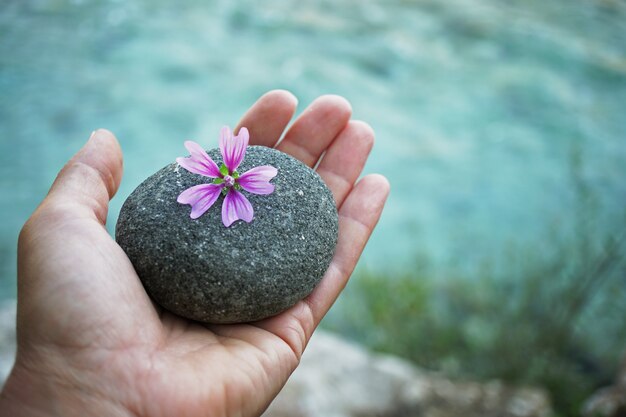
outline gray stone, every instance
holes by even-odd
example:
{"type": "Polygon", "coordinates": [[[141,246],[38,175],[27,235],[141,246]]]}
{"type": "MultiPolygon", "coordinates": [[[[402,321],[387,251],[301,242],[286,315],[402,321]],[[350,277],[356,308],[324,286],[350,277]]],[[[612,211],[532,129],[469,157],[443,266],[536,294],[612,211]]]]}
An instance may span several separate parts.
{"type": "MultiPolygon", "coordinates": [[[[245,192],[254,209],[253,222],[237,221],[227,229],[221,221],[222,196],[206,213],[196,220],[189,218],[191,207],[177,203],[177,196],[188,187],[211,181],[205,177],[191,173],[174,163],[165,167],[147,179],[131,194],[122,207],[116,228],[116,240],[128,255],[147,291],[158,304],[179,315],[207,323],[229,323],[253,321],[274,315],[288,308],[309,294],[320,280],[328,267],[336,246],[338,231],[338,216],[332,194],[317,173],[299,161],[277,150],[258,146],[248,147],[245,158],[238,171],[242,173],[256,166],[269,164],[278,168],[278,175],[271,181],[276,187],[271,195],[256,195],[245,192]]],[[[220,165],[222,159],[218,149],[207,152],[220,165]]]]}

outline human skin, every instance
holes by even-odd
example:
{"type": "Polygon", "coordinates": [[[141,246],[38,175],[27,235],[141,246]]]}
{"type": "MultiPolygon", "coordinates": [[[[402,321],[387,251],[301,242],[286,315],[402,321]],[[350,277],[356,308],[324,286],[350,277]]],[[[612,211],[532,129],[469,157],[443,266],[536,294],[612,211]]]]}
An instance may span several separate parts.
{"type": "Polygon", "coordinates": [[[313,332],[345,286],[380,215],[390,187],[385,177],[370,174],[357,181],[374,142],[374,133],[366,123],[352,120],[350,104],[339,96],[323,96],[315,100],[287,130],[298,103],[295,97],[286,91],[276,90],[263,95],[245,114],[235,131],[244,126],[249,129],[251,145],[274,146],[313,167],[325,151],[317,170],[334,195],[339,214],[339,237],[336,253],[322,281],[309,296],[278,316],[249,324],[203,325],[183,319],[160,308],[150,300],[126,255],[104,228],[109,202],[118,189],[122,176],[122,152],[113,134],[103,129],[94,132],[88,142],[62,169],[46,197],[21,230],[18,246],[17,360],[0,396],[0,417],[41,416],[258,416],[267,408],[296,367],[313,332]]]}

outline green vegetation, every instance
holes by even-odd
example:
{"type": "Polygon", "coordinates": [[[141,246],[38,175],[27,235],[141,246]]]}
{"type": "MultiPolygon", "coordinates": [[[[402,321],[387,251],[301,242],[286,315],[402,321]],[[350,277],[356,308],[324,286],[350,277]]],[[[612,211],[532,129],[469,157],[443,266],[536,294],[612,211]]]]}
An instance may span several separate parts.
{"type": "Polygon", "coordinates": [[[356,274],[326,325],[368,345],[375,349],[407,357],[420,366],[440,371],[452,376],[476,378],[497,378],[515,384],[526,384],[546,388],[550,394],[555,411],[560,416],[578,416],[582,403],[598,388],[611,383],[626,347],[626,299],[625,218],[613,221],[613,231],[599,236],[594,196],[577,173],[582,172],[578,155],[574,151],[571,163],[573,189],[579,203],[576,209],[581,216],[574,231],[560,236],[554,232],[531,249],[512,251],[497,263],[470,274],[453,271],[435,271],[424,256],[419,257],[411,271],[399,275],[377,271],[361,271],[356,274]]]}
{"type": "Polygon", "coordinates": [[[328,325],[376,349],[409,358],[420,366],[440,371],[452,376],[478,378],[497,378],[516,384],[527,384],[546,388],[550,393],[556,411],[563,416],[577,416],[582,403],[598,387],[609,384],[615,373],[626,341],[626,324],[623,319],[626,303],[623,260],[613,252],[608,252],[595,264],[597,275],[583,275],[566,278],[567,273],[557,265],[548,263],[535,267],[525,280],[491,275],[471,281],[458,278],[435,279],[423,270],[401,276],[390,276],[369,272],[360,273],[346,291],[338,310],[328,325]],[[603,288],[587,289],[590,285],[599,285],[603,283],[603,288]]]}

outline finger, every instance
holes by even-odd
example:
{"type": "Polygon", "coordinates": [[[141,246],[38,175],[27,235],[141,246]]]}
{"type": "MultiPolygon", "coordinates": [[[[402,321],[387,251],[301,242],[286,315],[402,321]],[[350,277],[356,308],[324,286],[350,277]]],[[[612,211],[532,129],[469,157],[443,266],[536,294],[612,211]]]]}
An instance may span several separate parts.
{"type": "Polygon", "coordinates": [[[108,202],[118,190],[123,171],[123,164],[122,153],[118,142],[112,133],[102,128],[92,133],[88,141],[83,147],[64,167],[58,175],[41,207],[45,208],[51,205],[61,206],[80,215],[93,215],[101,224],[105,224],[108,210],[108,202]]]}
{"type": "Polygon", "coordinates": [[[282,141],[277,145],[277,149],[293,156],[311,167],[315,165],[322,154],[339,133],[345,128],[351,116],[351,107],[348,101],[342,97],[333,95],[327,95],[318,98],[301,114],[288,131],[282,141]]]}
{"type": "Polygon", "coordinates": [[[260,97],[257,101],[246,113],[238,124],[234,131],[238,132],[241,127],[246,127],[250,133],[250,145],[260,145],[270,147],[274,147],[294,114],[297,106],[297,100],[295,96],[289,92],[284,90],[273,90],[260,97]]]}
{"type": "Polygon", "coordinates": [[[315,327],[319,322],[330,308],[347,282],[373,230],[379,219],[389,192],[389,184],[386,178],[380,175],[373,174],[365,177],[358,182],[346,199],[339,212],[339,238],[333,259],[325,276],[320,283],[306,300],[312,311],[315,327]]]}
{"type": "Polygon", "coordinates": [[[87,143],[61,170],[44,201],[23,227],[18,240],[18,278],[19,318],[29,329],[29,338],[63,343],[64,339],[70,347],[75,340],[85,341],[98,332],[112,345],[148,339],[158,331],[158,317],[129,260],[104,228],[109,200],[118,190],[122,174],[122,156],[120,147],[113,134],[105,130],[98,130],[92,134],[87,143]]]}
{"type": "Polygon", "coordinates": [[[288,310],[274,317],[254,323],[259,328],[269,331],[289,345],[296,357],[300,357],[313,331],[330,308],[347,282],[380,216],[389,192],[389,182],[381,175],[368,175],[358,182],[349,194],[339,212],[339,239],[334,257],[323,279],[309,296],[288,310]]]}
{"type": "Polygon", "coordinates": [[[350,121],[347,126],[332,143],[318,166],[317,171],[332,192],[338,207],[340,207],[360,174],[374,143],[374,131],[367,123],[359,121],[350,121]]]}

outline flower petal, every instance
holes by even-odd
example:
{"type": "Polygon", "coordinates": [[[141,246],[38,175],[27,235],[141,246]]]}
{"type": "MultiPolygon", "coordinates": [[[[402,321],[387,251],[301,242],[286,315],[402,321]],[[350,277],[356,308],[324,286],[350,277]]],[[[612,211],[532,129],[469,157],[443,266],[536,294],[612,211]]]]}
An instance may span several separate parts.
{"type": "Polygon", "coordinates": [[[249,223],[252,219],[254,213],[252,205],[244,195],[233,188],[231,188],[225,198],[222,208],[222,219],[224,226],[229,227],[234,222],[239,219],[241,219],[249,223]]]}
{"type": "Polygon", "coordinates": [[[186,141],[184,144],[188,151],[190,152],[191,156],[187,158],[180,157],[176,159],[176,162],[185,169],[191,172],[212,178],[216,178],[220,176],[219,169],[217,165],[208,155],[200,145],[192,141],[186,141]]]}
{"type": "Polygon", "coordinates": [[[238,182],[242,188],[251,193],[264,195],[271,194],[274,190],[274,185],[268,182],[277,175],[278,171],[275,167],[269,165],[252,168],[251,170],[245,172],[239,177],[238,182]]]}
{"type": "Polygon", "coordinates": [[[192,208],[190,215],[191,219],[196,219],[206,212],[215,202],[219,196],[222,188],[223,188],[223,184],[203,184],[194,186],[187,189],[180,194],[177,199],[178,203],[185,204],[190,204],[192,208]]]}
{"type": "Polygon", "coordinates": [[[220,141],[219,145],[222,155],[224,163],[231,173],[236,170],[244,158],[249,139],[249,131],[244,127],[241,128],[238,136],[233,136],[229,127],[224,126],[221,131],[220,141]]]}

